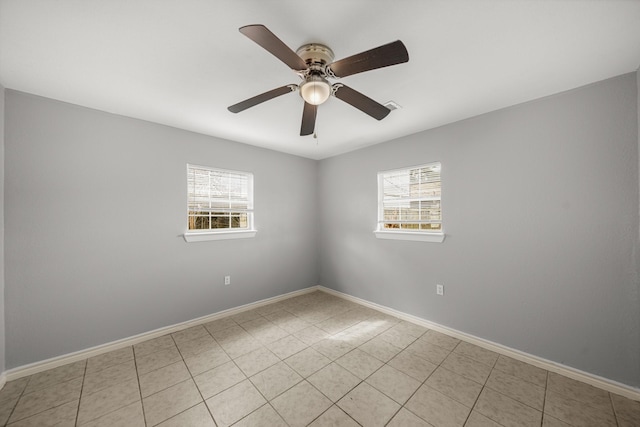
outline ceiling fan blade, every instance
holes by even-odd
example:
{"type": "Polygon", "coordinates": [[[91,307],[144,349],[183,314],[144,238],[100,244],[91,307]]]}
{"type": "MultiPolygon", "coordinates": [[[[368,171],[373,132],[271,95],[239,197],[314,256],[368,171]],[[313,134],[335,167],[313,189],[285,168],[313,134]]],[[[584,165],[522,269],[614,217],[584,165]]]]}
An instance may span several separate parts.
{"type": "Polygon", "coordinates": [[[333,84],[335,94],[334,96],[349,104],[376,119],[381,120],[389,114],[391,110],[359,92],[342,84],[333,84]]]}
{"type": "Polygon", "coordinates": [[[317,106],[305,102],[303,112],[301,127],[300,135],[303,136],[310,135],[314,133],[316,117],[317,113],[317,106]]]}
{"type": "Polygon", "coordinates": [[[240,28],[239,31],[279,59],[292,69],[295,70],[307,70],[307,65],[303,59],[301,58],[283,42],[263,25],[248,25],[240,28]]]}
{"type": "Polygon", "coordinates": [[[333,75],[339,78],[371,70],[407,62],[410,60],[406,48],[402,42],[399,40],[343,59],[331,63],[328,68],[333,75]]]}
{"type": "Polygon", "coordinates": [[[245,100],[233,105],[228,107],[228,110],[234,113],[237,113],[259,104],[279,96],[295,91],[297,86],[295,85],[288,85],[286,86],[280,87],[245,100]]]}

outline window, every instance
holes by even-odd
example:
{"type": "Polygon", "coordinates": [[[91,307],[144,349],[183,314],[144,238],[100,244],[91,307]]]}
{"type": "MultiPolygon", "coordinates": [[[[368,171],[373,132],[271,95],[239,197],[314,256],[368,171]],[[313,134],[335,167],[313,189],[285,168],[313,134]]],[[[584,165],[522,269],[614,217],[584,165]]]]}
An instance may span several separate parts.
{"type": "Polygon", "coordinates": [[[378,226],[376,230],[376,237],[381,238],[442,242],[444,238],[442,226],[441,201],[441,166],[439,162],[391,171],[379,172],[378,177],[378,191],[379,195],[378,210],[378,226]]]}
{"type": "Polygon", "coordinates": [[[256,235],[253,226],[253,175],[249,173],[212,168],[200,166],[187,165],[187,231],[184,236],[187,241],[195,241],[250,237],[256,235]]]}

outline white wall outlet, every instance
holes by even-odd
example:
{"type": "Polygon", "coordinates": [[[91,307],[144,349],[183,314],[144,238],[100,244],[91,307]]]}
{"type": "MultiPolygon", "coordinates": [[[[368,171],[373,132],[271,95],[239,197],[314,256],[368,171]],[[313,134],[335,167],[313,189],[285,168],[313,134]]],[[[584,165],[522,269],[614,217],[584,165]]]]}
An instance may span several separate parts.
{"type": "Polygon", "coordinates": [[[225,286],[231,284],[231,276],[225,276],[224,278],[224,282],[225,286]]]}
{"type": "Polygon", "coordinates": [[[436,291],[437,295],[443,296],[444,294],[444,285],[438,284],[436,284],[436,291]]]}

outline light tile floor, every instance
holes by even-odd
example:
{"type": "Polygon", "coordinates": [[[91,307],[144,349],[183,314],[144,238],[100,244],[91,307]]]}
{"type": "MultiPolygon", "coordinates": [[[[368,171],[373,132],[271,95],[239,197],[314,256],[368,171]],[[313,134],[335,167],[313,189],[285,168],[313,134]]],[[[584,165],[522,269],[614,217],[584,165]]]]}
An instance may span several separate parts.
{"type": "Polygon", "coordinates": [[[21,426],[230,426],[455,426],[482,427],[507,426],[640,426],[640,403],[544,370],[321,292],[313,292],[144,342],[7,383],[0,393],[0,425],[21,426]]]}

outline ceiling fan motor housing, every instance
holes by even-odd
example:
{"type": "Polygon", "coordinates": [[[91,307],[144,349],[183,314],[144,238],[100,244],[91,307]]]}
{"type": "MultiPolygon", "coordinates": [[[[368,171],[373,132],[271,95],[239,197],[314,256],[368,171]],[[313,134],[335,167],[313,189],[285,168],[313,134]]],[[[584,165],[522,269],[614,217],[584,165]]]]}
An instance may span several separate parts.
{"type": "Polygon", "coordinates": [[[296,52],[310,67],[314,65],[323,66],[332,63],[334,59],[334,54],[332,50],[328,47],[324,45],[315,43],[312,43],[301,46],[296,52]]]}
{"type": "Polygon", "coordinates": [[[331,85],[327,80],[326,65],[332,63],[334,58],[333,51],[325,45],[314,43],[301,46],[296,53],[304,60],[308,67],[305,73],[301,76],[305,80],[299,85],[300,94],[305,101],[313,105],[318,105],[323,103],[327,100],[331,93],[331,85]]]}

